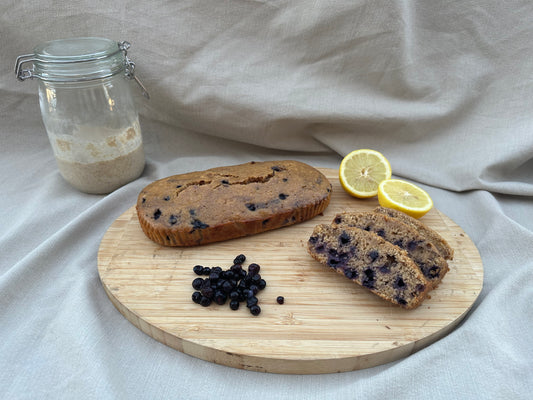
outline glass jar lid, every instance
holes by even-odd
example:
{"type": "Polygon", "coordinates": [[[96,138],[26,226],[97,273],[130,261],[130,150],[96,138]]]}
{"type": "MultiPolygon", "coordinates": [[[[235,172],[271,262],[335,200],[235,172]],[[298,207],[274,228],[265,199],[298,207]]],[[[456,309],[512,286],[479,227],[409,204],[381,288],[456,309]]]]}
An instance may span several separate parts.
{"type": "Polygon", "coordinates": [[[130,44],[126,41],[116,42],[105,38],[93,37],[83,37],[77,38],[61,39],[42,43],[34,48],[33,53],[19,56],[16,60],[15,71],[17,78],[22,81],[35,78],[45,81],[58,82],[81,82],[107,78],[122,72],[129,78],[135,80],[141,89],[144,96],[149,99],[149,94],[140,80],[134,73],[135,63],[128,58],[127,54],[130,44]],[[24,69],[24,65],[32,63],[32,67],[24,69]]]}
{"type": "Polygon", "coordinates": [[[45,81],[64,82],[78,82],[105,78],[127,70],[135,65],[126,58],[126,53],[129,43],[125,42],[116,42],[108,39],[95,37],[83,37],[79,38],[61,39],[42,43],[35,47],[32,54],[20,56],[17,60],[16,70],[17,76],[21,81],[30,78],[38,78],[45,81]],[[23,64],[33,62],[33,69],[22,69],[23,64]]]}

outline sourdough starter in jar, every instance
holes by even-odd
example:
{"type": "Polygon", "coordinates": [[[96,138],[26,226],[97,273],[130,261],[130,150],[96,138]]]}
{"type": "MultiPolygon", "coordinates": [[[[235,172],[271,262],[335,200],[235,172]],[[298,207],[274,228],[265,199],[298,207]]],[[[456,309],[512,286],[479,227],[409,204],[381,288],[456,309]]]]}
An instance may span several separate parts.
{"type": "Polygon", "coordinates": [[[57,135],[49,131],[49,138],[53,148],[60,173],[72,186],[86,193],[99,194],[109,193],[140,176],[144,168],[145,162],[141,133],[138,120],[129,127],[118,131],[104,127],[100,128],[92,126],[80,126],[70,135],[57,135]]]}

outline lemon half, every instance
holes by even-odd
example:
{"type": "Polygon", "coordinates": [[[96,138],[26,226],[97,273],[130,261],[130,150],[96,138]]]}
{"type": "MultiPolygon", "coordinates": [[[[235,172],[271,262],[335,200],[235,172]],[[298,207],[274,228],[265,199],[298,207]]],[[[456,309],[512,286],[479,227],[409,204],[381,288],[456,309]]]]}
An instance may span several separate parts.
{"type": "Polygon", "coordinates": [[[426,214],[433,206],[433,202],[428,193],[416,185],[409,182],[397,179],[390,179],[381,182],[378,188],[378,201],[381,206],[395,209],[403,212],[415,218],[419,218],[426,214]]]}
{"type": "Polygon", "coordinates": [[[378,195],[378,187],[381,182],[391,178],[391,166],[387,159],[378,151],[367,149],[358,149],[350,153],[344,157],[340,165],[339,172],[339,179],[342,186],[346,192],[353,196],[361,198],[368,198],[378,195]]]}

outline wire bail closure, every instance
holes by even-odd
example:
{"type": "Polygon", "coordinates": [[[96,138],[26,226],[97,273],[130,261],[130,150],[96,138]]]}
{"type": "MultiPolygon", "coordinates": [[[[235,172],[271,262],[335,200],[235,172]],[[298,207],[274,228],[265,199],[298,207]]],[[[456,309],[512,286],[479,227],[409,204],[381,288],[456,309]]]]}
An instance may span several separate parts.
{"type": "MultiPolygon", "coordinates": [[[[28,79],[32,79],[35,77],[40,78],[39,74],[35,74],[35,68],[34,63],[31,68],[23,68],[28,63],[32,63],[40,60],[33,54],[25,54],[17,57],[15,65],[14,71],[18,80],[23,81],[28,79]]],[[[131,45],[128,41],[122,41],[117,43],[118,47],[118,51],[122,52],[124,56],[124,66],[125,76],[130,79],[133,79],[138,84],[142,91],[142,93],[145,98],[149,99],[150,97],[148,92],[140,80],[134,73],[135,67],[135,63],[127,56],[127,52],[131,45]]],[[[80,62],[91,61],[94,59],[87,59],[89,60],[73,61],[67,61],[70,62],[80,62]]],[[[80,81],[84,81],[86,79],[80,79],[80,81]]]]}
{"type": "Polygon", "coordinates": [[[134,73],[135,67],[135,63],[127,56],[127,52],[131,45],[128,41],[122,41],[118,43],[119,50],[123,52],[124,56],[124,64],[126,77],[130,79],[134,79],[141,89],[142,93],[145,98],[150,99],[149,93],[148,92],[138,77],[134,73]]]}
{"type": "Polygon", "coordinates": [[[18,80],[23,81],[27,79],[33,79],[34,75],[34,68],[28,69],[23,69],[24,64],[35,61],[34,54],[27,54],[25,55],[21,55],[17,57],[15,67],[15,73],[18,80]]]}

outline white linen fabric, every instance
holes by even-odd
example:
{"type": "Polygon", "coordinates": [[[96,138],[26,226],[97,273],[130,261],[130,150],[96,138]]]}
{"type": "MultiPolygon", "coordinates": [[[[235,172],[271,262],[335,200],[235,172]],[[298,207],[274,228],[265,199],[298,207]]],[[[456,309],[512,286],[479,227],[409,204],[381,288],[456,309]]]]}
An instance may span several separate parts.
{"type": "Polygon", "coordinates": [[[190,1],[10,0],[0,3],[0,138],[2,203],[0,229],[0,392],[5,399],[160,399],[240,399],[261,398],[284,399],[409,399],[429,396],[434,399],[527,399],[533,391],[533,249],[533,1],[452,0],[444,2],[393,0],[356,0],[336,2],[223,0],[190,1]],[[112,306],[100,283],[95,261],[100,240],[111,222],[134,203],[139,190],[153,180],[172,174],[253,160],[297,159],[319,167],[337,168],[343,155],[356,148],[372,148],[383,152],[391,162],[395,176],[414,181],[429,191],[437,207],[463,228],[480,250],[485,272],[483,291],[463,323],[446,337],[407,358],[371,369],[335,374],[299,376],[249,372],[209,363],[175,351],[139,331],[112,306]],[[87,195],[73,189],[60,178],[40,116],[35,81],[17,82],[13,73],[14,60],[42,41],[74,36],[100,36],[132,42],[129,54],[137,65],[136,71],[152,96],[146,102],[137,91],[148,166],[140,178],[108,195],[87,195]]]}

